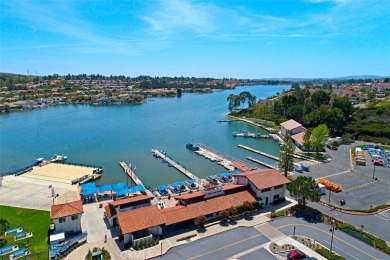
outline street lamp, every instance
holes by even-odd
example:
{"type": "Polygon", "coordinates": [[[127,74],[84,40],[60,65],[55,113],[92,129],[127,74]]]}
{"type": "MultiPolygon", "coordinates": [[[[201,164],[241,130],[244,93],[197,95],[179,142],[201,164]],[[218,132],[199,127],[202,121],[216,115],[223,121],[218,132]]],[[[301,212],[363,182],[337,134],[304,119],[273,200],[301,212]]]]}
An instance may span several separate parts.
{"type": "Polygon", "coordinates": [[[295,234],[296,226],[294,226],[293,234],[293,238],[295,238],[295,234]]]}
{"type": "Polygon", "coordinates": [[[374,164],[373,177],[371,178],[375,179],[375,172],[376,166],[374,161],[374,164]]]}
{"type": "Polygon", "coordinates": [[[334,226],[335,221],[333,218],[332,223],[331,229],[332,233],[331,242],[330,249],[331,254],[332,252],[333,239],[335,227],[334,226]]]}
{"type": "Polygon", "coordinates": [[[329,207],[331,205],[330,202],[331,194],[332,190],[330,188],[329,191],[328,203],[329,207]]]}

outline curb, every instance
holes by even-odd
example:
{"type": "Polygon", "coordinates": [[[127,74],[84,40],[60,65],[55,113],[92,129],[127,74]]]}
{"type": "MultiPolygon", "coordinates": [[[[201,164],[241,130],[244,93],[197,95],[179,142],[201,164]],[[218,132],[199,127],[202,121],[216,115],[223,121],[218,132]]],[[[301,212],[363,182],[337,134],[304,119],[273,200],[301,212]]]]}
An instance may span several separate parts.
{"type": "Polygon", "coordinates": [[[332,209],[333,211],[337,211],[345,214],[354,215],[366,216],[370,215],[374,215],[390,209],[390,205],[389,205],[386,207],[378,210],[374,212],[369,213],[367,212],[359,212],[344,210],[336,207],[336,209],[334,209],[330,206],[322,203],[317,203],[325,207],[332,209]]]}

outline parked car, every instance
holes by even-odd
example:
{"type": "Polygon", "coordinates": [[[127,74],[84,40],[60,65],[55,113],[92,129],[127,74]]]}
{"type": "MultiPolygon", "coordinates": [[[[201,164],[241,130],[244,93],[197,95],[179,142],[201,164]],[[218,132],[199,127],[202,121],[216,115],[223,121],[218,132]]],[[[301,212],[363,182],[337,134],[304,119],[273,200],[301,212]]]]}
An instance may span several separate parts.
{"type": "Polygon", "coordinates": [[[294,172],[295,171],[299,173],[302,173],[303,172],[301,167],[297,166],[295,166],[294,168],[294,172]]]}
{"type": "Polygon", "coordinates": [[[362,149],[363,150],[368,150],[368,147],[367,146],[363,146],[362,149]]]}
{"type": "Polygon", "coordinates": [[[289,252],[287,256],[287,259],[290,260],[301,260],[307,257],[307,255],[303,252],[299,250],[296,250],[289,252]]]}
{"type": "Polygon", "coordinates": [[[384,164],[382,160],[374,160],[373,164],[374,162],[374,165],[380,166],[384,166],[384,164]]]}
{"type": "Polygon", "coordinates": [[[366,166],[366,161],[364,160],[358,160],[360,159],[356,160],[356,165],[359,165],[366,166]]]}

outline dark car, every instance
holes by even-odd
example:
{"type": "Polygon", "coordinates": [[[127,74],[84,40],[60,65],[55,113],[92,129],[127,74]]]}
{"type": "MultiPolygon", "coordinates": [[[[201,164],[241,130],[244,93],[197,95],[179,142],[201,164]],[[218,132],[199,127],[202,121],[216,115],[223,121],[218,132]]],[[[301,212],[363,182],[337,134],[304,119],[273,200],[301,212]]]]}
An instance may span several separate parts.
{"type": "Polygon", "coordinates": [[[303,252],[299,250],[295,250],[288,253],[290,254],[287,255],[287,259],[290,260],[301,260],[307,257],[307,255],[303,252]]]}

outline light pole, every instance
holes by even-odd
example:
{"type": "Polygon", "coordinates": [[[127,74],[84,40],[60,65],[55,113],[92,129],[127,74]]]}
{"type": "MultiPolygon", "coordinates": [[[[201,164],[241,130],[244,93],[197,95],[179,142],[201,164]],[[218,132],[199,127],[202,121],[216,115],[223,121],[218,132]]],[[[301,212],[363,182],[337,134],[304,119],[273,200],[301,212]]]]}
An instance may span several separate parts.
{"type": "Polygon", "coordinates": [[[295,238],[295,236],[296,226],[294,226],[293,234],[293,238],[295,238]]]}
{"type": "Polygon", "coordinates": [[[331,205],[330,202],[331,194],[332,190],[330,188],[329,191],[328,203],[329,207],[331,205]]]}
{"type": "Polygon", "coordinates": [[[373,177],[371,178],[375,179],[375,171],[376,167],[375,169],[376,166],[374,161],[374,164],[373,177]]]}
{"type": "Polygon", "coordinates": [[[332,253],[333,238],[334,234],[335,227],[334,226],[335,221],[333,218],[332,223],[331,229],[332,233],[331,239],[330,252],[332,253]]]}

